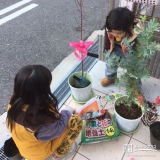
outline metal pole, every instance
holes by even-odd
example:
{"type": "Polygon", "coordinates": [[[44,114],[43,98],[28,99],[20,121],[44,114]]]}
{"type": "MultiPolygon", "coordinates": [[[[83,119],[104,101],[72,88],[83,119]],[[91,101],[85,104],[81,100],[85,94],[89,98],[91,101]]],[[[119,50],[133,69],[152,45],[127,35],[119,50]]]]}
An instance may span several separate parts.
{"type": "Polygon", "coordinates": [[[115,0],[110,0],[110,10],[114,9],[115,7],[115,0]]]}
{"type": "Polygon", "coordinates": [[[104,34],[102,30],[98,37],[99,39],[99,46],[98,50],[99,60],[101,61],[105,61],[105,57],[103,52],[104,42],[104,34]]]}
{"type": "Polygon", "coordinates": [[[151,17],[153,18],[155,9],[155,5],[153,5],[151,17]]]}

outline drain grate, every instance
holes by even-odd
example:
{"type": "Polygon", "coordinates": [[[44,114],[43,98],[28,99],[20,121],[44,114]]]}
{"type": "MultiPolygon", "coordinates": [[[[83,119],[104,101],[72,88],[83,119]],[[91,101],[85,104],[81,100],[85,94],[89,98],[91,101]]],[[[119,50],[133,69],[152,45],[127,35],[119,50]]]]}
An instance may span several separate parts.
{"type": "Polygon", "coordinates": [[[9,160],[9,158],[4,155],[4,147],[3,147],[1,148],[0,149],[0,160],[9,160]]]}
{"type": "MultiPolygon", "coordinates": [[[[81,71],[81,62],[80,62],[75,66],[74,66],[70,73],[68,73],[66,77],[59,83],[58,87],[55,87],[52,91],[53,94],[57,97],[58,103],[58,108],[60,108],[70,95],[71,91],[70,92],[70,88],[68,84],[68,80],[69,76],[75,72],[81,71]]],[[[98,57],[96,56],[88,56],[83,60],[84,62],[84,70],[85,72],[89,72],[91,69],[95,64],[98,60],[98,59],[94,57],[98,57]]],[[[96,55],[96,54],[98,55],[98,37],[96,40],[95,38],[94,45],[89,48],[88,51],[91,54],[96,55]]]]}

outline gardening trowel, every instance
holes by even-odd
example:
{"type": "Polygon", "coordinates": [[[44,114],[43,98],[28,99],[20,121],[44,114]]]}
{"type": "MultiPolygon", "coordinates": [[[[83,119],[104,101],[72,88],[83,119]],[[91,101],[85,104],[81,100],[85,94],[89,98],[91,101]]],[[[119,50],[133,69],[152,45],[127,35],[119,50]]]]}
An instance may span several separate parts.
{"type": "Polygon", "coordinates": [[[91,83],[87,78],[82,76],[80,77],[78,77],[74,75],[73,78],[76,79],[77,83],[77,85],[76,83],[77,87],[82,88],[86,87],[91,83]]]}

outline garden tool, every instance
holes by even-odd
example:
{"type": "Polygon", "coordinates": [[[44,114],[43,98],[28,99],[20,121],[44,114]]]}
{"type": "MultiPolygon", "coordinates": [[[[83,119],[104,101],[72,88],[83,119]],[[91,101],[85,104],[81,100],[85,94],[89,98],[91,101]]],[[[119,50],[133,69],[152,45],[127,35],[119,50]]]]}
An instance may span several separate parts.
{"type": "Polygon", "coordinates": [[[73,78],[76,79],[77,84],[76,85],[77,87],[82,88],[86,87],[91,83],[86,77],[82,76],[78,77],[74,75],[73,78]]]}

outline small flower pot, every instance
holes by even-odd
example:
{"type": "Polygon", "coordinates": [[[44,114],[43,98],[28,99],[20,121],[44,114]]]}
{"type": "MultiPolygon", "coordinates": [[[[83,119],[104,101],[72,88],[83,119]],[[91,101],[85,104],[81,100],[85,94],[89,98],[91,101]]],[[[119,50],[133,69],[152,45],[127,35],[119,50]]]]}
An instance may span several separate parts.
{"type": "Polygon", "coordinates": [[[68,83],[70,87],[72,96],[75,101],[79,103],[83,103],[87,102],[91,97],[92,99],[91,93],[92,95],[92,87],[91,89],[92,85],[92,80],[91,76],[87,73],[84,73],[84,75],[91,83],[86,87],[82,88],[78,88],[74,87],[75,81],[75,79],[73,77],[74,75],[78,77],[80,77],[82,74],[82,72],[77,72],[73,74],[69,77],[68,82],[68,83]]]}
{"type": "Polygon", "coordinates": [[[154,144],[157,149],[160,149],[160,121],[158,121],[153,123],[152,123],[149,128],[150,128],[150,141],[153,146],[154,144]]]}

